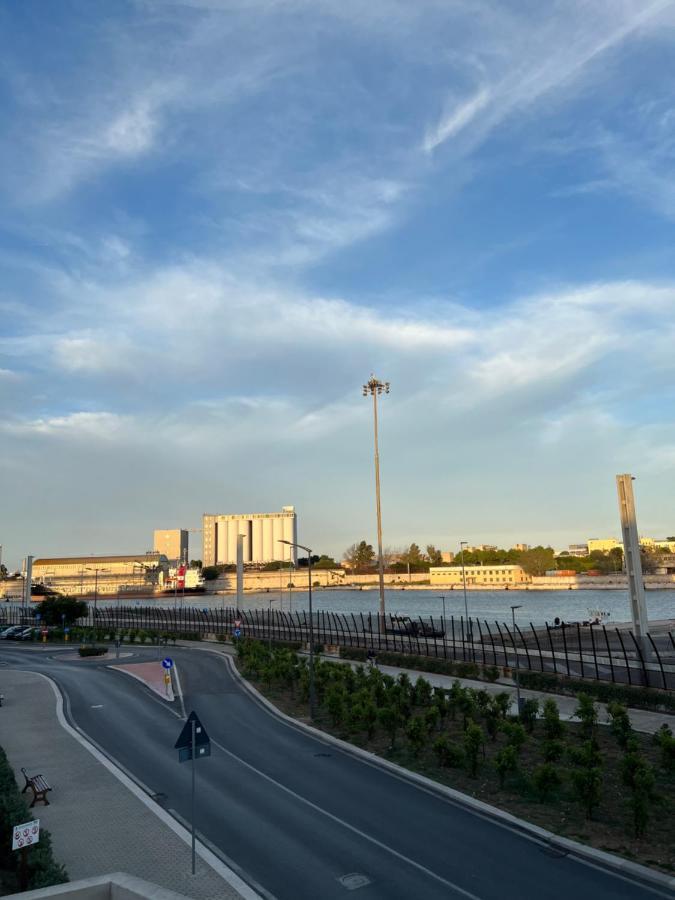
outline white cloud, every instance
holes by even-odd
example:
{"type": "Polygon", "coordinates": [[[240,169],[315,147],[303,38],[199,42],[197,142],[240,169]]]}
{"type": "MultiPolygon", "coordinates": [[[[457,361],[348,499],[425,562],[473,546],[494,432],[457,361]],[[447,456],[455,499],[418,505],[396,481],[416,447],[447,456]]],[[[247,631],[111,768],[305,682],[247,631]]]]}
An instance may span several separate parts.
{"type": "Polygon", "coordinates": [[[80,411],[64,415],[22,420],[16,419],[0,423],[0,429],[7,434],[17,436],[50,437],[91,441],[107,441],[121,436],[129,421],[128,417],[109,412],[84,412],[80,411]]]}
{"type": "Polygon", "coordinates": [[[458,106],[453,108],[443,116],[436,126],[428,133],[423,142],[423,148],[426,152],[430,152],[438,146],[455,135],[468,125],[476,116],[481,111],[487,106],[490,100],[490,92],[485,88],[483,88],[458,106]]]}

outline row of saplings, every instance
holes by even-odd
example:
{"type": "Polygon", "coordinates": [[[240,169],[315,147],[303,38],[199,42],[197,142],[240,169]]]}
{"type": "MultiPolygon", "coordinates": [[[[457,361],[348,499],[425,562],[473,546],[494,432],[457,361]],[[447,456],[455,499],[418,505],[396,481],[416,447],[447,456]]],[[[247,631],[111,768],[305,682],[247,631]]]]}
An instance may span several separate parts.
{"type": "MultiPolygon", "coordinates": [[[[496,772],[500,787],[515,786],[545,802],[556,801],[563,793],[580,803],[591,820],[601,800],[606,763],[597,740],[598,713],[592,698],[580,692],[575,715],[580,720],[581,741],[575,739],[576,747],[565,741],[567,726],[561,721],[556,701],[548,698],[541,707],[536,699],[525,700],[520,716],[511,715],[512,696],[507,692],[495,693],[463,687],[456,680],[449,690],[433,687],[422,677],[413,683],[406,673],[396,679],[377,670],[315,659],[315,689],[319,714],[340,736],[361,741],[386,736],[390,750],[407,748],[416,759],[432,750],[439,767],[463,768],[474,778],[482,767],[491,766],[496,772]],[[536,729],[541,755],[538,763],[525,772],[522,764],[523,749],[536,729]]],[[[636,837],[643,836],[652,811],[659,800],[654,791],[656,773],[642,753],[624,706],[615,702],[607,707],[611,718],[610,728],[623,753],[620,763],[621,780],[629,790],[629,826],[636,837]]],[[[288,648],[267,646],[251,639],[236,642],[243,675],[259,680],[266,688],[282,687],[306,702],[309,694],[309,676],[307,660],[288,648]]],[[[675,739],[666,725],[654,738],[659,747],[659,763],[671,776],[675,771],[675,739]]]]}

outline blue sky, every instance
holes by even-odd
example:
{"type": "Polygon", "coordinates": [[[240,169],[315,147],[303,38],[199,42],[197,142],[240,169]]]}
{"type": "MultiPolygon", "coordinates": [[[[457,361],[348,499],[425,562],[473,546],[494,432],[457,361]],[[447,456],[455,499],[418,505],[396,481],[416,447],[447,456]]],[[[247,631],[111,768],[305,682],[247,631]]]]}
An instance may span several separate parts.
{"type": "Polygon", "coordinates": [[[199,527],[202,512],[265,511],[296,504],[300,539],[331,555],[374,532],[371,416],[360,387],[373,371],[392,385],[380,411],[385,544],[552,542],[555,546],[619,532],[614,474],[634,473],[641,532],[656,536],[675,533],[675,351],[675,1],[564,0],[548,3],[487,0],[286,0],[65,0],[59,4],[22,0],[0,6],[0,415],[1,543],[11,566],[28,554],[138,551],[150,547],[153,527],[199,527]]]}

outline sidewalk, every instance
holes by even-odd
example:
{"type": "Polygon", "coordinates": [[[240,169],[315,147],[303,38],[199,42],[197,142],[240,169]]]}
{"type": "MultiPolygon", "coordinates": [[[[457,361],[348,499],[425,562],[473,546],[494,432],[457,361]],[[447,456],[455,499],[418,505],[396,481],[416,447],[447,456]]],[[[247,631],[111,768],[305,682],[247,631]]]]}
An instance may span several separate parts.
{"type": "Polygon", "coordinates": [[[0,740],[22,788],[21,766],[30,773],[43,773],[53,789],[49,807],[39,803],[31,811],[51,833],[55,859],[66,866],[71,881],[116,872],[124,872],[196,900],[237,900],[243,896],[202,859],[197,856],[197,875],[190,875],[190,847],[66,729],[60,723],[57,717],[55,695],[50,684],[39,675],[3,668],[2,681],[5,702],[0,712],[2,731],[0,740]]]}
{"type": "MultiPolygon", "coordinates": [[[[413,683],[420,677],[426,679],[432,686],[450,689],[456,680],[464,687],[486,690],[490,695],[507,691],[511,693],[513,712],[516,706],[516,690],[514,681],[502,679],[494,683],[383,665],[378,665],[378,669],[383,673],[396,677],[403,673],[407,674],[413,683]]],[[[662,725],[667,724],[675,733],[675,718],[672,714],[653,711],[629,708],[628,713],[633,729],[638,732],[652,734],[659,730],[662,725]]],[[[554,699],[558,706],[561,720],[573,720],[577,702],[575,697],[521,688],[521,697],[528,699],[533,698],[539,700],[540,708],[547,699],[554,699]]],[[[234,649],[231,645],[219,643],[201,642],[201,648],[215,649],[234,657],[234,649]]],[[[610,720],[605,703],[596,702],[599,724],[609,724],[610,720]]],[[[322,655],[323,660],[351,665],[353,669],[362,664],[357,661],[322,655]]],[[[199,649],[200,645],[193,642],[179,642],[181,645],[199,649]]]]}

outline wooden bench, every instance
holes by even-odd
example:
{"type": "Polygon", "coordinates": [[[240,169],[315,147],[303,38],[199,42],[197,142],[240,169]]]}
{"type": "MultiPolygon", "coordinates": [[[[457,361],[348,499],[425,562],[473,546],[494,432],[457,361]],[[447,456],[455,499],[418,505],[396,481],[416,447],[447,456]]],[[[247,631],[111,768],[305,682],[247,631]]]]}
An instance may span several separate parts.
{"type": "Polygon", "coordinates": [[[22,792],[23,793],[30,788],[33,793],[33,800],[30,805],[30,809],[34,806],[37,800],[43,801],[46,805],[50,805],[46,795],[52,789],[41,774],[30,776],[27,775],[25,768],[21,768],[21,771],[24,776],[26,782],[22,792]]]}

